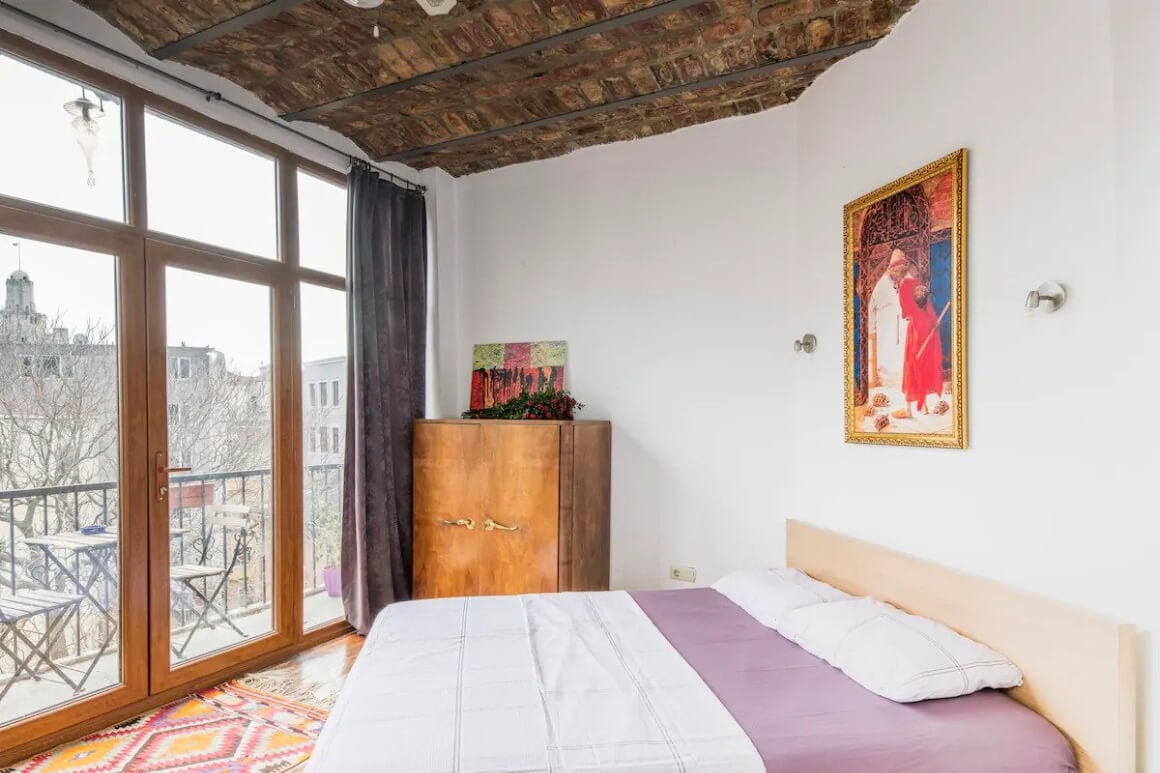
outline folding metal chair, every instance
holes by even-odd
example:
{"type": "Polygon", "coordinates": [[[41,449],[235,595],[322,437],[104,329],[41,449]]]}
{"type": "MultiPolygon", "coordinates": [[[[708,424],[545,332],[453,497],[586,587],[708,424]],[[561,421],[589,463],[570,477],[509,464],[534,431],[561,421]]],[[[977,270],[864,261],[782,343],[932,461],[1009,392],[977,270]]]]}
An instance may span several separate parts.
{"type": "Polygon", "coordinates": [[[35,681],[40,681],[39,671],[45,666],[76,691],[80,691],[80,684],[64,672],[52,659],[50,653],[65,629],[65,624],[81,603],[82,596],[46,590],[19,591],[12,596],[0,596],[0,652],[12,659],[16,669],[0,690],[1,701],[24,672],[35,681]],[[44,615],[44,629],[38,638],[29,637],[20,627],[21,623],[44,615]],[[27,652],[24,656],[20,655],[21,644],[27,652]]]}
{"type": "Polygon", "coordinates": [[[196,616],[182,644],[178,646],[171,642],[171,651],[179,658],[183,657],[194,636],[203,625],[211,629],[216,628],[209,616],[211,611],[244,639],[247,635],[233,622],[219,604],[219,597],[227,588],[231,574],[240,557],[247,548],[254,524],[250,518],[251,507],[242,505],[215,505],[207,508],[206,524],[211,532],[216,528],[221,528],[223,535],[232,534],[233,540],[229,559],[225,565],[217,567],[207,565],[204,548],[201,563],[170,566],[170,584],[182,586],[200,605],[183,600],[180,592],[172,594],[174,605],[181,604],[191,608],[196,616]],[[217,579],[212,591],[208,590],[208,582],[204,582],[207,590],[197,587],[198,581],[208,581],[213,578],[217,579]]]}

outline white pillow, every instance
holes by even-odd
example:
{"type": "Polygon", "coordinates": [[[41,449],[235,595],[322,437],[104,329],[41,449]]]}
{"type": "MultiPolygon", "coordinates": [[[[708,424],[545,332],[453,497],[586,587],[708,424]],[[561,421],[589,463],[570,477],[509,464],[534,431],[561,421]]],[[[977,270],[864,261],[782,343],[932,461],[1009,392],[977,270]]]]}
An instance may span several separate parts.
{"type": "Polygon", "coordinates": [[[725,576],[712,585],[713,589],[724,595],[765,626],[776,629],[782,617],[791,611],[805,606],[850,599],[849,595],[798,570],[797,569],[765,569],[741,570],[725,576]]]}
{"type": "Polygon", "coordinates": [[[785,615],[777,631],[816,656],[823,659],[872,692],[897,702],[909,702],[966,695],[985,688],[1006,689],[1022,684],[1022,674],[1018,667],[1003,655],[934,621],[905,613],[890,605],[868,598],[858,598],[834,603],[800,608],[785,615]]]}

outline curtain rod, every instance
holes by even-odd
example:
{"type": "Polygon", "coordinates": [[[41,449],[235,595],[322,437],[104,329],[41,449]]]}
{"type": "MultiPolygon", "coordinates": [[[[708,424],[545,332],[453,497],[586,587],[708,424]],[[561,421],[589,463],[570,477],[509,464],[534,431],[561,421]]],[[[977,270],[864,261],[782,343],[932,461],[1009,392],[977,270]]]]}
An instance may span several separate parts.
{"type": "Polygon", "coordinates": [[[286,123],[262,114],[246,106],[223,97],[222,93],[204,88],[147,62],[142,61],[101,43],[94,41],[44,18],[0,0],[0,7],[26,20],[95,49],[133,66],[146,70],[198,93],[208,102],[220,103],[299,137],[348,159],[351,164],[361,163],[393,181],[422,193],[426,193],[426,186],[384,170],[333,145],[296,129],[286,123]]]}

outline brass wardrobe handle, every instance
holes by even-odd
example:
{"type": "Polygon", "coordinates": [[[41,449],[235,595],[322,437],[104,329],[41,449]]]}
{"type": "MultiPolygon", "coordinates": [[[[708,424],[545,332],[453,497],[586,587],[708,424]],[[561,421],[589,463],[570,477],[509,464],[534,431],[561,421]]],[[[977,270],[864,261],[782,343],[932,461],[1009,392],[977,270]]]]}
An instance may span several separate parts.
{"type": "Polygon", "coordinates": [[[489,517],[484,521],[484,529],[488,531],[494,530],[509,531],[514,531],[518,530],[519,526],[508,526],[495,521],[489,517]]]}
{"type": "Polygon", "coordinates": [[[474,529],[475,523],[473,519],[467,518],[455,520],[440,519],[443,524],[454,526],[463,526],[470,530],[470,529],[474,529]]]}

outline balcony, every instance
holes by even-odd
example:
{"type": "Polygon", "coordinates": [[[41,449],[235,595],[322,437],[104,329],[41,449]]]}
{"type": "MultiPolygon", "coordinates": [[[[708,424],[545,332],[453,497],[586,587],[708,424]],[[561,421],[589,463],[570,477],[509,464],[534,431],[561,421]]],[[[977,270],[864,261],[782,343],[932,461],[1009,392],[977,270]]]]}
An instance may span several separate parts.
{"type": "MultiPolygon", "coordinates": [[[[0,725],[120,683],[118,561],[117,536],[121,530],[118,484],[109,482],[0,492],[0,600],[15,593],[54,592],[82,598],[71,610],[55,615],[56,634],[41,659],[33,650],[53,616],[40,615],[11,622],[0,615],[0,692],[0,725]],[[90,540],[105,543],[87,552],[77,534],[92,525],[107,529],[90,540]],[[29,657],[29,668],[18,669],[16,663],[29,657]]],[[[212,576],[170,583],[172,659],[175,664],[226,648],[271,631],[273,576],[270,469],[172,476],[169,495],[170,565],[206,568],[212,576]],[[246,539],[241,540],[213,514],[225,504],[244,514],[246,539]],[[205,598],[213,599],[214,610],[206,610],[205,598]]],[[[341,598],[325,593],[324,567],[336,564],[340,529],[343,464],[321,464],[304,468],[304,617],[307,628],[343,617],[341,598]]]]}

